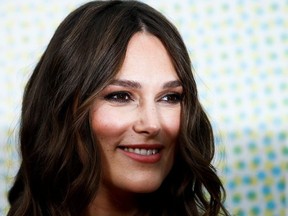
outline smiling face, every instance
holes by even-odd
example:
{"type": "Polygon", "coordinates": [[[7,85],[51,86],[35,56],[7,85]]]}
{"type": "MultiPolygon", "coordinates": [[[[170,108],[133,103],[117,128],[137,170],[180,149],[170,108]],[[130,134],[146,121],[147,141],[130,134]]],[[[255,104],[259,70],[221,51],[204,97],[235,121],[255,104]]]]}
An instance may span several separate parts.
{"type": "Polygon", "coordinates": [[[102,177],[101,188],[112,193],[115,189],[127,192],[138,193],[145,193],[157,190],[171,169],[174,161],[175,146],[178,138],[180,124],[181,102],[183,89],[166,49],[158,38],[150,34],[141,32],[134,35],[129,42],[123,65],[113,81],[100,92],[91,110],[92,130],[98,142],[101,156],[103,176],[102,177]]]}

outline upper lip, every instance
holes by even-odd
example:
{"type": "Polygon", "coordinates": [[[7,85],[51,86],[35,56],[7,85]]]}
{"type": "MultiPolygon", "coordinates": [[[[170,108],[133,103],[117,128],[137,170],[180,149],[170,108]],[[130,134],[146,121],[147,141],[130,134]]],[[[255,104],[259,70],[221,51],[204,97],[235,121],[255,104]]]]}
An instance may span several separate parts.
{"type": "Polygon", "coordinates": [[[165,147],[161,144],[126,144],[128,145],[124,144],[122,145],[117,146],[120,148],[132,148],[136,149],[134,148],[145,149],[159,149],[159,150],[165,147]]]}

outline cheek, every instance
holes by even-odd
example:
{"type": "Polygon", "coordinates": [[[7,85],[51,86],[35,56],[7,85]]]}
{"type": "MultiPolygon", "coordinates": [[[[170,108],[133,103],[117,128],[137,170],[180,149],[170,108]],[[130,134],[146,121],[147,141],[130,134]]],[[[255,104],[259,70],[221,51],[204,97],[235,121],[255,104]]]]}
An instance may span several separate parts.
{"type": "Polygon", "coordinates": [[[115,109],[110,108],[105,106],[99,107],[94,109],[91,116],[92,118],[92,128],[94,135],[100,142],[103,141],[107,141],[112,139],[115,137],[120,137],[120,135],[126,131],[129,126],[129,119],[127,119],[123,113],[124,112],[115,112],[115,109]]]}
{"type": "Polygon", "coordinates": [[[174,110],[166,110],[166,114],[163,110],[162,122],[164,123],[161,125],[165,127],[166,134],[168,134],[170,139],[172,139],[174,142],[177,137],[178,137],[180,129],[180,118],[181,108],[174,110]]]}

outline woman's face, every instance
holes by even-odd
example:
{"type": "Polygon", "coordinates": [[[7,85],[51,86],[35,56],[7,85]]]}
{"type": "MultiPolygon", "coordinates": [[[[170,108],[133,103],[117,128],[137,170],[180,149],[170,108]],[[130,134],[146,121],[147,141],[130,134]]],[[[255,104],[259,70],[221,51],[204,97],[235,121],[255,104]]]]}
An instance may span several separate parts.
{"type": "Polygon", "coordinates": [[[183,90],[180,82],[169,56],[166,50],[158,38],[147,33],[136,33],[129,42],[125,59],[123,65],[113,81],[101,91],[94,103],[91,114],[92,118],[92,128],[95,136],[98,141],[99,147],[101,154],[103,176],[101,186],[108,190],[120,189],[122,191],[137,193],[142,193],[151,192],[157,190],[171,169],[174,161],[174,157],[175,147],[179,131],[181,107],[181,102],[183,90]]]}

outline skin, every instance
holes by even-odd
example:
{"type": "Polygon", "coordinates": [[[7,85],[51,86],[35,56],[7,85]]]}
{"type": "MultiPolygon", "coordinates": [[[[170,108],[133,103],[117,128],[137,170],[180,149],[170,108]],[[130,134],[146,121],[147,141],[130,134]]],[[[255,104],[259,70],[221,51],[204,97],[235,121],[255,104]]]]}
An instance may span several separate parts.
{"type": "Polygon", "coordinates": [[[129,42],[124,62],[120,70],[113,81],[100,92],[91,110],[91,123],[93,132],[98,142],[100,150],[103,169],[103,175],[100,187],[95,199],[89,207],[89,215],[131,215],[136,212],[137,207],[136,198],[137,194],[149,193],[158,189],[170,171],[174,161],[175,148],[180,126],[181,101],[183,90],[171,60],[164,46],[158,38],[146,32],[139,32],[134,35],[129,42]],[[135,151],[136,147],[152,151],[157,148],[155,155],[142,156],[134,152],[126,154],[129,147],[135,151]]]}

